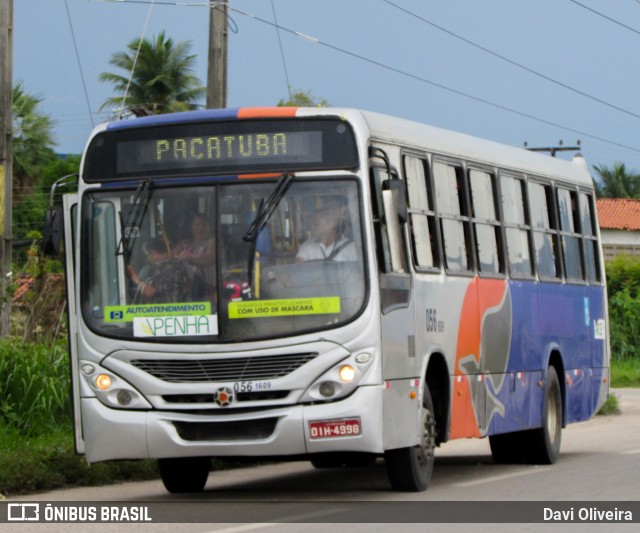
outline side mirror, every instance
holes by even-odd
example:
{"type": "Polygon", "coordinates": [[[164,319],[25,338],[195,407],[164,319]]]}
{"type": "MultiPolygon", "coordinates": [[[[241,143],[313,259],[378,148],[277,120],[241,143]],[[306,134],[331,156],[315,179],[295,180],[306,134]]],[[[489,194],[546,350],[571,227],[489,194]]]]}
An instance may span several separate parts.
{"type": "Polygon", "coordinates": [[[398,220],[401,224],[407,223],[408,217],[408,208],[406,195],[406,191],[404,186],[404,182],[398,179],[388,179],[383,182],[383,191],[391,191],[393,196],[395,199],[395,208],[397,212],[398,220]]]}
{"type": "Polygon", "coordinates": [[[41,248],[42,254],[50,256],[58,256],[60,252],[62,233],[62,210],[58,208],[48,208],[45,214],[45,224],[43,234],[43,240],[41,248]]]}

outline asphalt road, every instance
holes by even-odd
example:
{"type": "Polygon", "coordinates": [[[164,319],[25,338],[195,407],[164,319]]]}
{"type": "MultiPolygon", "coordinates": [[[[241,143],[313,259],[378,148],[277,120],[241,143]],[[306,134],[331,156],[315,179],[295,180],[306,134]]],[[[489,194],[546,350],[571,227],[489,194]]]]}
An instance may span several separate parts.
{"type": "MultiPolygon", "coordinates": [[[[11,502],[143,502],[170,513],[185,523],[162,524],[50,524],[46,525],[2,524],[2,531],[23,531],[27,528],[40,531],[68,531],[72,528],[85,531],[218,531],[226,533],[255,530],[282,531],[326,531],[336,527],[314,521],[351,522],[361,516],[364,522],[389,511],[386,521],[407,522],[407,513],[420,509],[434,509],[432,502],[455,502],[463,516],[468,502],[506,502],[488,507],[493,512],[518,508],[519,502],[544,501],[550,507],[562,507],[562,502],[609,502],[609,506],[625,509],[625,502],[640,502],[640,389],[620,389],[613,391],[620,399],[621,415],[599,416],[587,422],[571,425],[564,430],[561,454],[557,464],[549,466],[514,465],[493,464],[487,439],[446,442],[437,452],[434,475],[429,489],[422,493],[400,493],[391,491],[382,462],[373,467],[347,470],[316,470],[307,462],[273,464],[211,473],[204,492],[196,495],[177,496],[166,493],[160,481],[137,482],[102,487],[61,490],[15,498],[11,502]],[[187,523],[204,510],[221,510],[221,520],[210,520],[206,523],[187,523]],[[265,522],[299,522],[288,526],[278,526],[265,522]]],[[[542,527],[559,527],[559,524],[537,524],[498,525],[484,524],[473,529],[487,531],[538,530],[542,527]]],[[[366,524],[352,523],[340,526],[340,531],[389,531],[389,524],[366,524]]],[[[605,524],[564,524],[564,530],[600,530],[605,524]]],[[[437,530],[468,531],[467,524],[437,524],[437,530]]],[[[399,526],[402,531],[425,531],[425,524],[403,524],[399,526]]],[[[638,528],[629,524],[606,525],[616,529],[638,528]]],[[[440,503],[438,509],[450,504],[440,503]]],[[[640,507],[635,520],[640,519],[640,507]]]]}

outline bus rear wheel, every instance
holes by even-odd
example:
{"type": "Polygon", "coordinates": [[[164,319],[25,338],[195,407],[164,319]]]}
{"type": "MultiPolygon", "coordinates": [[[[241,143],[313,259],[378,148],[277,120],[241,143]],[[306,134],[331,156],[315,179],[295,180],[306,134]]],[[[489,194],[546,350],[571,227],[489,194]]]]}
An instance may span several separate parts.
{"type": "Polygon", "coordinates": [[[552,464],[556,462],[560,450],[562,426],[562,415],[563,411],[561,390],[557,371],[551,365],[547,372],[543,401],[542,427],[536,429],[489,436],[492,455],[495,462],[500,464],[519,463],[544,464],[552,464]]]}
{"type": "Polygon", "coordinates": [[[385,463],[389,480],[393,489],[406,492],[416,492],[426,490],[431,480],[434,464],[434,457],[436,445],[436,424],[432,400],[429,391],[425,384],[421,414],[421,443],[417,446],[388,450],[384,453],[385,463]]]}
{"type": "Polygon", "coordinates": [[[554,464],[559,456],[562,432],[563,413],[562,394],[559,379],[555,367],[550,366],[547,372],[547,376],[545,384],[542,425],[543,426],[532,431],[532,438],[530,442],[529,453],[529,458],[533,463],[540,464],[554,464]]]}
{"type": "Polygon", "coordinates": [[[185,458],[180,458],[158,459],[158,465],[162,481],[167,491],[171,493],[190,493],[201,492],[204,488],[206,484],[211,464],[210,458],[206,457],[189,457],[185,458]]]}

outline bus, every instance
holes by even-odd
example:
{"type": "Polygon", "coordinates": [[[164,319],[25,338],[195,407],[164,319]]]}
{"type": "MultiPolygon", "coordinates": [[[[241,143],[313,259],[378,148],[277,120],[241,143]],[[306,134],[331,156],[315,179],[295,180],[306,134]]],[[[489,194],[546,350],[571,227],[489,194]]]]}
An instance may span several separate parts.
{"type": "Polygon", "coordinates": [[[167,491],[174,493],[203,491],[213,458],[253,460],[308,460],[318,469],[369,466],[383,459],[391,488],[401,491],[425,491],[432,477],[435,449],[451,439],[487,437],[495,462],[550,464],[558,459],[563,427],[592,417],[608,398],[610,361],[605,280],[592,179],[582,157],[567,161],[401,119],[355,109],[282,107],[203,110],[118,121],[98,126],[92,133],[82,157],[77,193],[63,195],[63,206],[47,212],[46,248],[53,253],[64,249],[68,295],[70,359],[76,450],[90,462],[154,458],[167,491]]]}

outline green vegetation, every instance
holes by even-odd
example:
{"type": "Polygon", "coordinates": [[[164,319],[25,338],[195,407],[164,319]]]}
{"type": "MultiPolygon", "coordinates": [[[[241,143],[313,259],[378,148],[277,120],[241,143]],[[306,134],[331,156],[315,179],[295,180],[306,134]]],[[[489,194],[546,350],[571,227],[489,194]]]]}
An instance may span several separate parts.
{"type": "Polygon", "coordinates": [[[594,165],[593,168],[596,172],[600,180],[594,181],[597,197],[616,198],[636,198],[640,197],[640,174],[636,171],[627,169],[625,163],[614,163],[613,169],[602,165],[594,165]]]}
{"type": "Polygon", "coordinates": [[[190,53],[192,46],[190,41],[176,43],[162,32],[153,40],[135,38],[127,46],[129,52],[118,52],[113,55],[109,63],[125,72],[121,74],[104,72],[99,76],[100,81],[111,83],[117,95],[108,99],[100,109],[110,108],[116,113],[126,112],[137,117],[197,109],[199,100],[206,94],[206,88],[202,86],[199,79],[193,74],[196,56],[190,53]]]}
{"type": "Polygon", "coordinates": [[[56,428],[47,428],[46,432],[27,438],[13,429],[0,432],[0,494],[11,495],[75,486],[101,485],[120,481],[153,479],[158,477],[156,461],[126,461],[88,465],[83,457],[77,456],[73,450],[73,437],[70,422],[67,421],[56,428]]]}
{"type": "Polygon", "coordinates": [[[0,338],[0,494],[14,494],[48,489],[65,486],[99,484],[128,479],[149,479],[157,476],[156,464],[152,461],[106,463],[89,466],[83,458],[75,455],[73,448],[73,434],[70,417],[69,376],[66,344],[60,343],[50,346],[32,343],[22,343],[16,338],[0,338]]]}
{"type": "Polygon", "coordinates": [[[640,337],[640,259],[623,256],[619,256],[607,264],[607,276],[609,300],[609,311],[611,342],[612,361],[618,362],[631,360],[640,361],[640,346],[637,341],[640,337]]]}
{"type": "Polygon", "coordinates": [[[608,397],[606,402],[598,413],[598,415],[616,415],[621,413],[618,398],[615,393],[611,393],[608,397]]]}
{"type": "Polygon", "coordinates": [[[612,387],[627,388],[635,388],[640,387],[640,358],[635,358],[622,361],[613,361],[611,367],[611,379],[612,387]]]}

